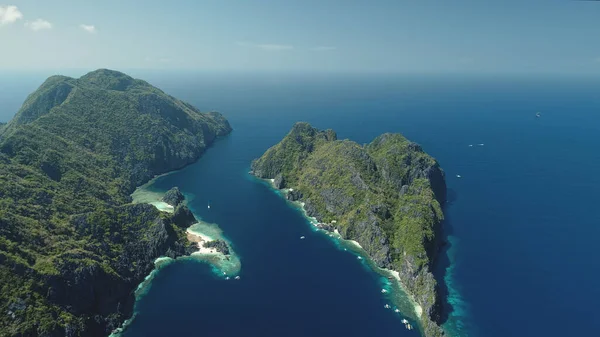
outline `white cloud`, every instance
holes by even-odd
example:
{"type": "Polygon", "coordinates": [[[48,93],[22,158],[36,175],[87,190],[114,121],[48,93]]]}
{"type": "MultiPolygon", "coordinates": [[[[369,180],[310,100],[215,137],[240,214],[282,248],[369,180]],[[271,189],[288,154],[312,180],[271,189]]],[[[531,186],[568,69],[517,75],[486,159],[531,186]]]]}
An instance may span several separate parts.
{"type": "Polygon", "coordinates": [[[337,48],[333,46],[319,46],[311,48],[311,50],[316,51],[329,51],[336,50],[337,48]]]}
{"type": "Polygon", "coordinates": [[[23,18],[23,15],[16,6],[10,5],[8,6],[0,6],[0,25],[3,25],[13,23],[18,20],[23,18]]]}
{"type": "Polygon", "coordinates": [[[82,24],[81,23],[80,28],[88,32],[89,33],[96,33],[96,29],[94,25],[90,25],[82,24]]]}
{"type": "Polygon", "coordinates": [[[34,31],[36,31],[50,29],[54,26],[48,21],[43,19],[38,19],[32,22],[26,21],[25,26],[29,28],[34,31]]]}
{"type": "Polygon", "coordinates": [[[246,42],[239,42],[239,41],[235,44],[241,47],[250,47],[255,48],[266,51],[283,51],[290,50],[294,49],[294,46],[290,45],[278,44],[258,44],[246,42]]]}

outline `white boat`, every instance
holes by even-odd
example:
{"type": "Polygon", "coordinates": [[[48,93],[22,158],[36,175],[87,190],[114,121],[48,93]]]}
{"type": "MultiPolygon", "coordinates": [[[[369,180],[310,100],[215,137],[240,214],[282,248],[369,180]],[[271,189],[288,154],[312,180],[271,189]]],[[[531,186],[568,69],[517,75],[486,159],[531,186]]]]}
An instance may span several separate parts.
{"type": "Polygon", "coordinates": [[[480,143],[480,144],[477,145],[479,146],[484,146],[484,143],[480,143]]]}
{"type": "Polygon", "coordinates": [[[301,236],[300,239],[305,239],[305,236],[301,236]]]}
{"type": "Polygon", "coordinates": [[[235,279],[238,280],[240,279],[240,276],[236,276],[235,279]]]}
{"type": "Polygon", "coordinates": [[[362,257],[360,256],[358,256],[357,259],[362,260],[362,257]]]}
{"type": "Polygon", "coordinates": [[[229,280],[231,278],[227,276],[226,279],[227,280],[229,280]]]}
{"type": "Polygon", "coordinates": [[[397,313],[398,313],[401,311],[398,309],[393,310],[397,313]]]}
{"type": "Polygon", "coordinates": [[[402,319],[401,322],[404,324],[408,324],[408,321],[406,319],[402,319]]]}
{"type": "Polygon", "coordinates": [[[412,330],[412,325],[410,324],[408,324],[406,325],[408,330],[412,330]]]}
{"type": "Polygon", "coordinates": [[[472,147],[473,147],[473,144],[470,144],[467,146],[472,147]]]}
{"type": "Polygon", "coordinates": [[[388,291],[386,289],[382,289],[381,292],[382,293],[387,293],[388,291]]]}
{"type": "Polygon", "coordinates": [[[388,304],[384,304],[386,305],[384,306],[387,310],[388,309],[392,307],[388,304]]]}
{"type": "Polygon", "coordinates": [[[456,176],[457,178],[461,178],[461,175],[457,174],[456,176]]]}

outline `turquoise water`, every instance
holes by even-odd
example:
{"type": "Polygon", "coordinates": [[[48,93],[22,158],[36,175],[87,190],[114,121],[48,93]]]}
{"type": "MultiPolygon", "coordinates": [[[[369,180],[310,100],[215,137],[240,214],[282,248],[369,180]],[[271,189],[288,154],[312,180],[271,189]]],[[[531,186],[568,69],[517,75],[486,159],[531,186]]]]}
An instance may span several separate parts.
{"type": "Polygon", "coordinates": [[[153,187],[162,192],[178,185],[189,198],[193,211],[206,222],[218,224],[241,260],[240,280],[227,280],[217,277],[209,265],[188,259],[168,264],[157,273],[148,292],[136,304],[137,317],[124,335],[128,337],[203,335],[216,336],[418,336],[419,332],[405,330],[399,315],[383,305],[396,302],[405,310],[411,306],[398,290],[382,294],[381,288],[391,289],[384,276],[372,271],[366,260],[358,260],[355,252],[312,229],[304,217],[263,183],[248,176],[249,162],[281,139],[296,121],[305,120],[320,128],[335,128],[340,138],[349,138],[364,144],[383,132],[401,132],[438,159],[446,172],[449,191],[445,227],[450,243],[438,268],[446,280],[451,308],[445,327],[460,336],[561,336],[600,335],[600,321],[595,318],[595,304],[600,295],[596,280],[600,274],[600,264],[594,260],[596,238],[600,236],[600,215],[593,210],[598,200],[600,157],[596,154],[600,141],[600,100],[599,81],[571,78],[398,77],[340,76],[333,77],[245,75],[241,76],[142,74],[134,74],[205,110],[221,110],[229,119],[235,131],[214,145],[198,163],[157,180],[153,187]],[[537,111],[542,111],[542,118],[534,118],[537,111]]]}

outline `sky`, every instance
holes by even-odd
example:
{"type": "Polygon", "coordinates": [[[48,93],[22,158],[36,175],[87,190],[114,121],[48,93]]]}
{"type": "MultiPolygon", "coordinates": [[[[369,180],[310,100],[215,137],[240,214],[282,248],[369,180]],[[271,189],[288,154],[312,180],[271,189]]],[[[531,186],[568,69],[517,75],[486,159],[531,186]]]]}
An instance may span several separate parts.
{"type": "Polygon", "coordinates": [[[0,70],[51,70],[79,68],[144,69],[223,71],[375,72],[458,73],[563,73],[600,74],[600,1],[540,0],[516,1],[476,1],[298,0],[177,0],[165,1],[101,0],[0,0],[0,70]]]}

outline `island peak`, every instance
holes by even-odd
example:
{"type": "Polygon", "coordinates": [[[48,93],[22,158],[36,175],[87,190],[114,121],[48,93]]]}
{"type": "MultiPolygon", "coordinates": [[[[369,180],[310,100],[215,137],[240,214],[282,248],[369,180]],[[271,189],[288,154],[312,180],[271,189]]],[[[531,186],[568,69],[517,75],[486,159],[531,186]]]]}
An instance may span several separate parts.
{"type": "Polygon", "coordinates": [[[37,90],[28,96],[22,107],[8,124],[0,126],[0,246],[0,310],[3,314],[0,336],[107,336],[132,315],[135,289],[154,268],[154,261],[160,257],[175,257],[193,253],[195,245],[187,241],[186,228],[198,221],[183,201],[183,196],[177,188],[169,192],[169,200],[174,208],[172,213],[162,212],[149,204],[132,204],[131,192],[157,175],[181,168],[196,161],[215,140],[231,131],[228,121],[218,112],[203,113],[193,106],[168,95],[147,83],[116,71],[101,69],[75,79],[64,76],[50,76],[37,90]]]}
{"type": "Polygon", "coordinates": [[[400,134],[386,133],[377,137],[369,144],[362,146],[350,140],[338,140],[333,130],[321,131],[302,121],[295,124],[282,141],[268,149],[263,155],[252,162],[252,174],[262,179],[270,179],[276,188],[285,188],[287,200],[301,202],[308,216],[316,218],[322,229],[338,232],[343,239],[356,241],[379,267],[397,271],[400,279],[409,294],[423,311],[420,322],[427,337],[444,335],[439,325],[442,300],[438,294],[437,285],[432,273],[432,266],[437,256],[441,240],[441,224],[444,217],[441,206],[445,202],[446,194],[445,176],[437,161],[422,150],[421,146],[408,140],[400,134]]]}

